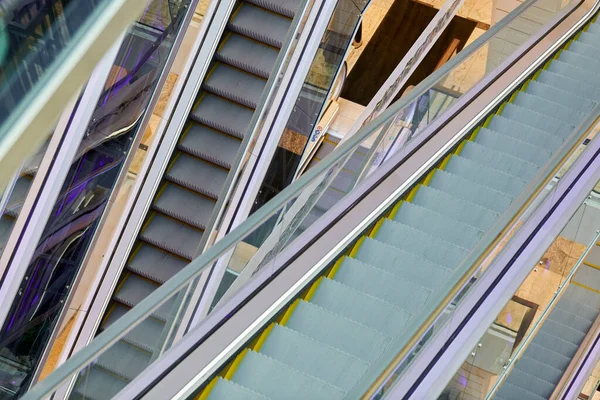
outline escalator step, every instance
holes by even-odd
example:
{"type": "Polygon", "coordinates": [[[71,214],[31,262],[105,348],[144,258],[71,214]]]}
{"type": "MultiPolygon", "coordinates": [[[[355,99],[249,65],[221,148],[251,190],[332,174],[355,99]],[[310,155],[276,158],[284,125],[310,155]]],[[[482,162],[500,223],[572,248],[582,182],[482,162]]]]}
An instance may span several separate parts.
{"type": "Polygon", "coordinates": [[[581,54],[577,53],[567,50],[563,50],[560,55],[558,59],[562,62],[575,66],[591,73],[595,73],[599,67],[600,69],[600,61],[590,57],[586,54],[581,54]]]}
{"type": "Polygon", "coordinates": [[[532,110],[521,107],[512,103],[505,103],[503,110],[501,115],[507,118],[536,129],[544,131],[558,136],[565,139],[573,130],[575,126],[554,118],[550,118],[546,115],[532,110]]]}
{"type": "Polygon", "coordinates": [[[483,231],[469,225],[461,223],[444,215],[429,210],[412,203],[404,202],[392,220],[423,231],[448,242],[466,249],[472,248],[481,238],[483,231]]]}
{"type": "Polygon", "coordinates": [[[518,193],[516,189],[524,186],[524,182],[498,171],[458,156],[452,156],[445,170],[437,170],[429,183],[429,187],[451,195],[462,200],[473,203],[498,213],[503,213],[513,200],[512,195],[518,193]],[[468,170],[464,168],[479,168],[475,170],[468,170]],[[487,169],[489,173],[481,173],[487,169]]]}
{"type": "Polygon", "coordinates": [[[168,170],[165,175],[167,179],[180,185],[216,200],[220,194],[227,177],[228,171],[222,168],[195,157],[184,154],[179,154],[168,170]]]}
{"type": "Polygon", "coordinates": [[[266,9],[280,14],[288,17],[292,19],[300,4],[299,0],[248,0],[248,2],[259,6],[266,9]]]}
{"type": "Polygon", "coordinates": [[[410,313],[387,302],[334,280],[328,279],[323,279],[310,301],[334,313],[350,319],[358,323],[376,330],[387,336],[395,336],[404,327],[411,317],[410,313]]]}
{"type": "Polygon", "coordinates": [[[268,397],[263,396],[249,389],[228,380],[218,377],[217,383],[215,385],[212,389],[208,397],[208,400],[268,400],[268,397]]]}
{"type": "Polygon", "coordinates": [[[230,136],[206,126],[193,123],[178,144],[178,148],[183,151],[195,156],[206,160],[212,163],[231,170],[241,143],[240,139],[230,136]]]}
{"type": "MultiPolygon", "coordinates": [[[[523,388],[527,388],[528,391],[532,392],[541,397],[546,399],[550,398],[551,395],[554,390],[555,385],[538,377],[527,371],[519,371],[519,373],[511,374],[511,379],[510,383],[515,386],[523,388]]],[[[534,373],[536,371],[530,371],[534,373]]]]}
{"type": "MultiPolygon", "coordinates": [[[[552,335],[570,343],[578,347],[585,337],[586,333],[575,329],[571,327],[562,324],[556,321],[549,317],[544,323],[542,330],[544,332],[552,335]]],[[[542,344],[541,341],[537,343],[542,344]]]]}
{"type": "Polygon", "coordinates": [[[293,369],[271,358],[252,351],[247,351],[231,380],[236,383],[249,388],[254,391],[270,398],[295,400],[312,399],[342,399],[345,393],[339,388],[329,384],[315,377],[293,369]]]}
{"type": "Polygon", "coordinates": [[[531,180],[539,168],[537,165],[524,161],[473,142],[467,140],[460,155],[465,158],[470,159],[475,162],[494,168],[506,173],[522,179],[531,180]]]}
{"type": "Polygon", "coordinates": [[[584,32],[586,31],[582,32],[581,33],[577,39],[577,42],[580,42],[591,46],[595,48],[600,49],[600,35],[598,35],[592,32],[584,32]]]}
{"type": "Polygon", "coordinates": [[[478,205],[455,197],[449,194],[427,186],[421,185],[415,195],[411,202],[417,205],[437,213],[443,214],[464,224],[469,225],[483,231],[487,231],[497,219],[499,214],[487,208],[484,208],[478,205]]]}
{"type": "Polygon", "coordinates": [[[375,239],[393,246],[397,248],[416,255],[434,263],[442,265],[447,268],[452,269],[462,260],[467,251],[466,249],[422,231],[389,219],[385,219],[376,234],[375,239]]]}
{"type": "Polygon", "coordinates": [[[136,250],[134,255],[129,261],[126,266],[127,269],[138,274],[161,284],[165,282],[187,265],[187,261],[172,254],[161,250],[145,243],[141,243],[136,250]]]}
{"type": "Polygon", "coordinates": [[[542,397],[535,394],[528,390],[506,382],[504,382],[498,393],[498,397],[509,400],[517,399],[522,400],[547,400],[547,398],[542,397]]]}
{"type": "Polygon", "coordinates": [[[149,364],[152,358],[152,354],[138,347],[132,345],[120,340],[112,345],[102,353],[100,357],[94,363],[113,373],[125,378],[127,380],[132,380],[144,370],[149,364]]]}
{"type": "Polygon", "coordinates": [[[153,204],[154,208],[162,213],[194,226],[202,230],[206,229],[213,211],[215,204],[215,200],[211,198],[205,197],[175,184],[167,182],[153,204]]]}
{"type": "MultiPolygon", "coordinates": [[[[575,53],[586,56],[595,60],[600,61],[600,49],[597,48],[578,41],[573,41],[569,46],[568,50],[575,53]]],[[[590,25],[590,29],[596,32],[600,30],[600,26],[597,24],[590,25]]]]}
{"type": "Polygon", "coordinates": [[[573,126],[576,126],[584,120],[586,116],[584,113],[572,108],[568,108],[555,102],[536,96],[531,95],[525,92],[519,92],[513,102],[514,105],[545,115],[549,119],[559,122],[566,122],[573,126]]]}
{"type": "Polygon", "coordinates": [[[428,289],[434,289],[439,287],[446,279],[450,275],[451,270],[441,265],[433,263],[415,255],[401,250],[389,245],[371,238],[367,237],[361,244],[355,256],[357,260],[374,265],[391,273],[397,276],[402,276],[406,279],[428,289]]]}
{"type": "Polygon", "coordinates": [[[253,114],[253,110],[212,94],[205,92],[197,106],[190,113],[191,118],[198,122],[241,139],[246,135],[249,124],[253,114]]]}
{"type": "Polygon", "coordinates": [[[567,302],[575,302],[584,306],[594,308],[597,314],[600,310],[600,296],[596,295],[584,288],[577,285],[569,285],[563,294],[561,298],[561,304],[567,302]]]}
{"type": "Polygon", "coordinates": [[[562,62],[559,60],[555,60],[548,66],[547,70],[556,74],[567,77],[567,78],[576,80],[584,84],[589,82],[596,86],[600,84],[600,76],[597,75],[572,65],[562,62]]]}
{"type": "Polygon", "coordinates": [[[193,259],[195,255],[204,231],[199,230],[158,213],[154,213],[150,218],[143,230],[139,236],[140,239],[155,246],[189,260],[193,259]]]}
{"type": "MultiPolygon", "coordinates": [[[[520,123],[506,118],[500,115],[495,115],[490,122],[488,128],[498,132],[502,132],[503,135],[526,142],[532,145],[536,145],[543,142],[547,147],[547,148],[554,149],[558,148],[564,141],[563,137],[552,134],[520,123]]],[[[535,83],[542,84],[544,83],[535,82],[535,83]]],[[[530,85],[534,83],[532,81],[530,85]]]]}
{"type": "Polygon", "coordinates": [[[598,314],[598,310],[585,304],[582,304],[578,302],[564,299],[564,294],[560,301],[555,307],[555,309],[560,309],[570,314],[576,314],[580,317],[587,320],[591,321],[595,320],[598,314]]]}
{"type": "Polygon", "coordinates": [[[8,241],[11,232],[16,221],[13,217],[7,215],[3,215],[0,219],[0,250],[3,249],[8,241]]]}
{"type": "Polygon", "coordinates": [[[526,354],[523,354],[514,367],[519,371],[533,371],[538,376],[545,380],[554,384],[558,383],[562,376],[564,372],[558,369],[554,368],[554,366],[546,364],[527,356],[526,354]]]}
{"type": "MultiPolygon", "coordinates": [[[[134,274],[128,274],[118,286],[113,298],[119,302],[130,307],[134,307],[156,289],[159,286],[134,274]]],[[[161,320],[166,321],[168,316],[171,314],[174,300],[174,298],[168,300],[152,314],[161,320]]]]}
{"type": "Polygon", "coordinates": [[[260,353],[289,366],[298,371],[315,376],[347,392],[366,371],[369,365],[366,361],[360,359],[317,341],[298,332],[280,325],[275,324],[261,348],[260,353]]]}
{"type": "Polygon", "coordinates": [[[244,1],[238,9],[228,25],[230,30],[275,47],[280,48],[283,44],[283,40],[286,38],[287,32],[291,24],[291,20],[281,15],[266,10],[244,1]]]}
{"type": "Polygon", "coordinates": [[[222,63],[217,63],[213,69],[205,80],[203,85],[204,89],[217,95],[251,108],[256,108],[259,102],[266,83],[266,79],[248,73],[241,70],[222,63]]]}
{"type": "Polygon", "coordinates": [[[85,370],[80,372],[73,390],[73,394],[80,397],[82,399],[101,400],[110,399],[117,395],[129,382],[93,364],[85,370]]]}
{"type": "MultiPolygon", "coordinates": [[[[548,332],[548,327],[542,328],[536,335],[530,344],[535,344],[547,350],[564,357],[564,361],[568,360],[570,362],[571,357],[576,353],[578,346],[559,337],[552,335],[548,332]]],[[[568,364],[558,364],[553,366],[561,369],[566,368],[568,364]]],[[[543,362],[544,358],[535,357],[532,352],[532,357],[539,359],[543,362]]]]}
{"type": "Polygon", "coordinates": [[[576,95],[572,94],[572,93],[538,81],[530,81],[527,87],[526,93],[536,96],[551,100],[566,107],[574,108],[580,111],[583,110],[592,111],[598,100],[597,98],[594,100],[587,97],[580,92],[576,95]]]}
{"type": "Polygon", "coordinates": [[[500,152],[507,154],[511,156],[540,166],[545,165],[551,156],[551,152],[544,148],[529,144],[523,141],[509,137],[503,134],[486,128],[482,128],[477,135],[475,142],[500,152]]]}
{"type": "MultiPolygon", "coordinates": [[[[134,345],[142,348],[150,352],[156,352],[162,344],[162,338],[164,333],[165,323],[152,317],[147,317],[138,325],[126,334],[126,336],[121,339],[134,345]]],[[[108,327],[128,312],[130,309],[122,305],[117,303],[102,323],[101,328],[104,329],[108,327]]]]}
{"type": "Polygon", "coordinates": [[[277,49],[236,34],[230,34],[219,47],[215,57],[218,61],[222,61],[235,67],[254,74],[266,79],[268,78],[273,68],[278,55],[277,49]]]}
{"type": "Polygon", "coordinates": [[[578,331],[583,332],[588,332],[592,325],[593,321],[575,314],[566,311],[555,307],[551,312],[548,319],[555,321],[563,325],[574,328],[578,331]]]}
{"type": "Polygon", "coordinates": [[[377,298],[395,305],[399,308],[412,312],[418,310],[422,304],[426,301],[431,293],[431,291],[416,284],[397,277],[383,270],[371,265],[363,263],[355,259],[349,258],[345,258],[333,279],[344,284],[377,298]]]}
{"type": "Polygon", "coordinates": [[[368,362],[374,362],[382,353],[391,339],[379,331],[372,329],[353,320],[332,312],[318,305],[300,300],[286,324],[287,327],[315,340],[368,362]]]}

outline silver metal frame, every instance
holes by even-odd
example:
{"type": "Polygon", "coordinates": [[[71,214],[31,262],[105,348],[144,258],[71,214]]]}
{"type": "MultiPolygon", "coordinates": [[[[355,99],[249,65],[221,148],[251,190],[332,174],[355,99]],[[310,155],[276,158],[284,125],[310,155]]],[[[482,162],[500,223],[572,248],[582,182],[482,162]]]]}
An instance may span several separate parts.
{"type": "Polygon", "coordinates": [[[66,55],[58,57],[36,85],[36,91],[28,93],[0,128],[0,136],[4,138],[0,147],[0,187],[3,187],[10,175],[24,158],[46,138],[45,133],[49,132],[63,109],[73,95],[77,93],[90,74],[90,66],[97,64],[120,37],[130,24],[144,9],[146,2],[138,0],[112,0],[100,9],[89,27],[84,27],[63,51],[66,55]]]}

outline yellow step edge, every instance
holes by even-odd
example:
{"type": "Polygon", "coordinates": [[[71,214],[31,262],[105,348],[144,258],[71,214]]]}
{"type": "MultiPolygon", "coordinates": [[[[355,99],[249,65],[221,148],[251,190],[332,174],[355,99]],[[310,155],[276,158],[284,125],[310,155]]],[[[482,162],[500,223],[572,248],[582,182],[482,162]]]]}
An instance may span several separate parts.
{"type": "Polygon", "coordinates": [[[598,266],[592,263],[585,261],[584,260],[583,264],[591,268],[595,269],[600,270],[600,266],[598,266]]]}
{"type": "Polygon", "coordinates": [[[308,302],[309,301],[311,300],[319,286],[321,282],[324,278],[324,276],[320,276],[311,286],[309,290],[305,296],[304,295],[304,300],[308,302]]]}
{"type": "Polygon", "coordinates": [[[231,380],[240,364],[243,359],[248,351],[248,348],[244,348],[236,357],[235,359],[227,371],[227,372],[224,377],[224,379],[231,380]]]}
{"type": "MultiPolygon", "coordinates": [[[[345,257],[342,257],[338,258],[334,265],[331,269],[327,275],[327,278],[332,279],[334,278],[342,263],[345,257]]],[[[360,246],[355,245],[352,252],[350,257],[353,257],[356,253],[354,252],[354,248],[357,251],[360,246]]],[[[357,243],[362,243],[363,239],[364,241],[364,237],[363,235],[357,243]]]]}
{"type": "Polygon", "coordinates": [[[300,301],[300,298],[298,298],[289,306],[287,308],[285,312],[279,322],[280,325],[285,326],[286,326],[291,316],[295,310],[300,301]]]}
{"type": "Polygon", "coordinates": [[[460,155],[464,147],[467,140],[463,140],[457,147],[453,152],[453,154],[460,155]]]}
{"type": "Polygon", "coordinates": [[[483,126],[479,126],[473,130],[466,138],[466,140],[474,141],[476,138],[482,127],[483,126]]]}
{"type": "Polygon", "coordinates": [[[593,288],[575,281],[571,281],[571,284],[573,284],[577,286],[581,287],[587,290],[595,293],[600,294],[600,291],[597,290],[593,288]]]}
{"type": "Polygon", "coordinates": [[[215,386],[218,381],[219,377],[214,377],[211,381],[204,389],[201,393],[194,398],[196,400],[207,400],[211,392],[215,386]]]}
{"type": "MultiPolygon", "coordinates": [[[[373,238],[374,238],[384,221],[384,218],[380,218],[377,222],[372,230],[368,235],[368,237],[373,238]]],[[[364,240],[361,236],[361,240],[360,238],[359,241],[364,240]]],[[[357,243],[358,245],[358,242],[357,243]]]]}
{"type": "Polygon", "coordinates": [[[600,246],[600,241],[598,242],[596,242],[596,246],[600,246]]]}
{"type": "Polygon", "coordinates": [[[421,185],[420,183],[417,183],[410,191],[409,193],[404,201],[408,202],[412,202],[418,191],[421,185]]]}
{"type": "Polygon", "coordinates": [[[438,168],[439,169],[444,171],[447,166],[447,165],[452,157],[453,153],[451,153],[447,155],[440,164],[438,168]]]}
{"type": "Polygon", "coordinates": [[[435,168],[429,172],[423,182],[423,185],[428,186],[429,186],[434,176],[438,170],[438,168],[435,168]]]}
{"type": "Polygon", "coordinates": [[[271,323],[267,328],[263,330],[255,344],[252,346],[252,350],[256,352],[259,352],[264,344],[264,343],[270,334],[275,324],[276,323],[271,323]]]}

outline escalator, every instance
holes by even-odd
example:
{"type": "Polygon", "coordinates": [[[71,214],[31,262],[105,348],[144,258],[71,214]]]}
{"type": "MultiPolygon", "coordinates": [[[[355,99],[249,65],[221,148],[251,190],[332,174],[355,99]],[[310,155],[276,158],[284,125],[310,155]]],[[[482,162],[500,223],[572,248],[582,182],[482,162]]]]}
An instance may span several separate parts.
{"type": "Polygon", "coordinates": [[[600,101],[600,78],[596,74],[600,66],[600,24],[591,21],[552,56],[457,145],[370,229],[346,252],[301,292],[301,296],[284,309],[241,351],[198,393],[200,399],[265,398],[344,398],[388,350],[389,345],[410,335],[407,329],[414,321],[421,321],[429,315],[450,287],[454,287],[470,266],[461,262],[491,228],[580,123],[586,118],[600,101]]]}
{"type": "MultiPolygon", "coordinates": [[[[111,324],[186,265],[196,256],[208,233],[211,219],[228,174],[233,167],[238,152],[296,11],[300,4],[299,0],[253,0],[239,2],[232,13],[213,60],[159,186],[100,326],[100,331],[111,324]]],[[[159,344],[173,304],[168,303],[155,313],[143,330],[136,330],[125,340],[120,341],[113,352],[100,359],[87,379],[81,381],[75,386],[74,395],[85,397],[84,392],[104,393],[107,399],[117,392],[136,376],[161,349],[159,344]]]]}

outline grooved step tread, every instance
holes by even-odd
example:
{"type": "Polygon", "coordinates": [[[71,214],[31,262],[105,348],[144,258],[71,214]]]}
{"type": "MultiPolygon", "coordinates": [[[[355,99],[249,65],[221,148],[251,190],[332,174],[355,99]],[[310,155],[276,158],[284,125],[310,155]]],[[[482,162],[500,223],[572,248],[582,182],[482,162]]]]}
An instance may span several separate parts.
{"type": "Polygon", "coordinates": [[[283,45],[283,41],[291,24],[291,19],[279,14],[271,12],[247,2],[243,2],[237,10],[235,14],[228,24],[229,29],[235,32],[275,47],[279,48],[283,45]]]}

